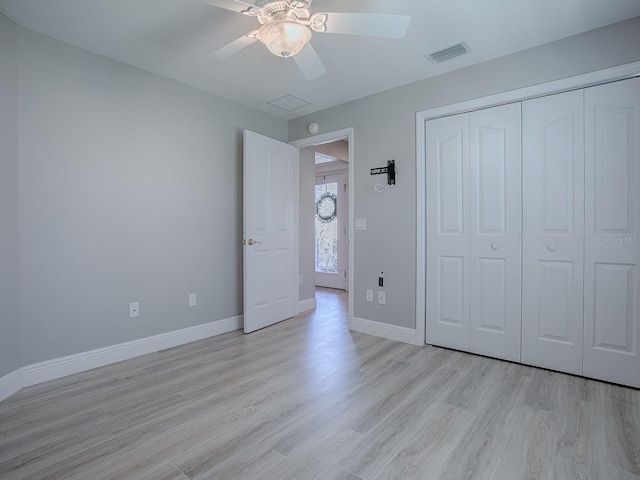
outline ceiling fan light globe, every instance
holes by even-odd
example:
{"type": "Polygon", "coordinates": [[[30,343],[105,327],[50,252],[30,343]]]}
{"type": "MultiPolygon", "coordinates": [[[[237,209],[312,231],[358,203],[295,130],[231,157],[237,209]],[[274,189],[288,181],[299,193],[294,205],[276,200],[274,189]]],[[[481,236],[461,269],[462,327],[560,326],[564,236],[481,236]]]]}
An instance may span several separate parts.
{"type": "Polygon", "coordinates": [[[276,20],[269,23],[262,25],[258,31],[257,38],[274,54],[281,57],[286,58],[293,56],[300,52],[305,45],[311,40],[311,30],[306,26],[298,22],[286,19],[276,20]]]}

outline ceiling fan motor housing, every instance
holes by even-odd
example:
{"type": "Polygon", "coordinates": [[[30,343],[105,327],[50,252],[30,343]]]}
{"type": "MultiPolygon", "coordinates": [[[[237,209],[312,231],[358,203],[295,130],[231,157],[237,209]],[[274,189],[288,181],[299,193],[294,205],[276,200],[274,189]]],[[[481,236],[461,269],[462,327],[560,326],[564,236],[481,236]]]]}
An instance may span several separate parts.
{"type": "Polygon", "coordinates": [[[284,17],[287,17],[293,20],[300,20],[305,21],[310,19],[311,15],[309,8],[308,3],[294,0],[290,2],[278,0],[265,3],[260,6],[252,7],[243,12],[244,14],[257,17],[259,22],[263,25],[284,17]]]}

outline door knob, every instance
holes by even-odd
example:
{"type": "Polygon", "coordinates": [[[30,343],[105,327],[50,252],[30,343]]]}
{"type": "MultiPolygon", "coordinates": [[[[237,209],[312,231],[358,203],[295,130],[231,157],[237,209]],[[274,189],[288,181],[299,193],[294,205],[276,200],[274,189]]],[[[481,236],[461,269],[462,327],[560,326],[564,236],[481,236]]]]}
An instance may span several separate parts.
{"type": "Polygon", "coordinates": [[[249,246],[258,245],[262,244],[262,242],[258,240],[255,240],[250,238],[247,242],[247,243],[249,246]]]}
{"type": "Polygon", "coordinates": [[[498,249],[498,245],[497,243],[493,243],[490,245],[491,249],[496,250],[498,249]]]}
{"type": "Polygon", "coordinates": [[[547,246],[547,250],[551,252],[555,251],[556,247],[552,244],[550,244],[547,246]]]}

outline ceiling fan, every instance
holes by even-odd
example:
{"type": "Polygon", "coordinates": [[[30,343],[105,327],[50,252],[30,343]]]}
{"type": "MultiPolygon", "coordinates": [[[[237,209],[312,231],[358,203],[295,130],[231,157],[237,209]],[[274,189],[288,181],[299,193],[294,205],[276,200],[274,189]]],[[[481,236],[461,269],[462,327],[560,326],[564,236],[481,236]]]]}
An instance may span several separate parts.
{"type": "Polygon", "coordinates": [[[255,4],[249,3],[253,0],[198,0],[203,3],[256,17],[260,25],[258,29],[248,33],[217,50],[211,56],[216,61],[221,61],[257,41],[261,41],[273,54],[283,58],[292,57],[308,81],[327,73],[325,67],[310,42],[313,33],[335,33],[393,38],[403,38],[408,28],[411,17],[404,15],[390,15],[359,13],[325,12],[311,13],[310,6],[313,0],[256,0],[255,4]]]}

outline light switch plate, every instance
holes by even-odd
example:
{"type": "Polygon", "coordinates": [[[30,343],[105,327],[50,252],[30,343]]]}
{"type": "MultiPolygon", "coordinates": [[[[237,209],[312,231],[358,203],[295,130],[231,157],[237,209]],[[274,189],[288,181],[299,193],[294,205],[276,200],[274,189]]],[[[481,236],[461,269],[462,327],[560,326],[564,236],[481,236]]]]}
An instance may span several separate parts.
{"type": "Polygon", "coordinates": [[[366,292],[366,301],[369,302],[373,302],[373,290],[367,289],[366,292]]]}
{"type": "Polygon", "coordinates": [[[196,305],[196,294],[194,293],[188,295],[188,306],[191,307],[195,307],[196,305]]]}

